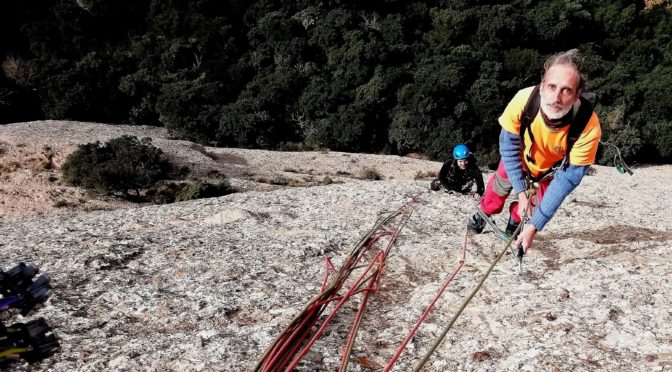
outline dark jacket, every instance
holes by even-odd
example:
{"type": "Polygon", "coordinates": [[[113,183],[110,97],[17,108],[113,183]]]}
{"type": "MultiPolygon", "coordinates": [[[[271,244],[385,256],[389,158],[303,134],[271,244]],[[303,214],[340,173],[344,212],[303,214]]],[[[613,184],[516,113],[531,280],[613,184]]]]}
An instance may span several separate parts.
{"type": "Polygon", "coordinates": [[[485,188],[482,174],[476,163],[476,161],[471,155],[468,159],[469,161],[467,169],[463,170],[459,168],[456,160],[450,159],[444,163],[439,173],[439,179],[441,183],[446,189],[462,193],[469,193],[475,183],[477,187],[477,193],[482,196],[485,188]]]}

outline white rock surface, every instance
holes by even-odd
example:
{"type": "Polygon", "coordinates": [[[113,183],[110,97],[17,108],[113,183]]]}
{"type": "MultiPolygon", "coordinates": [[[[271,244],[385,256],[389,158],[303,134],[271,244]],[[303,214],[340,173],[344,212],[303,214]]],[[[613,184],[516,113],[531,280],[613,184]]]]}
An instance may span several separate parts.
{"type": "MultiPolygon", "coordinates": [[[[206,149],[238,160],[221,169],[246,168],[231,175],[289,173],[299,177],[341,173],[343,183],[310,187],[278,187],[168,205],[131,207],[123,203],[112,210],[59,209],[48,213],[5,213],[0,220],[0,245],[5,269],[17,262],[33,262],[52,277],[54,293],[45,306],[29,317],[45,317],[61,340],[62,352],[37,364],[13,364],[16,370],[93,371],[242,371],[253,367],[257,358],[320,288],[326,255],[338,267],[381,214],[396,209],[417,195],[414,211],[387,260],[379,291],[370,298],[350,364],[350,371],[381,370],[462,257],[466,221],[478,204],[470,197],[428,191],[429,179],[414,180],[415,173],[438,170],[439,163],[389,156],[331,153],[282,153],[229,149],[206,149]],[[365,166],[374,167],[383,175],[383,181],[366,181],[352,178],[365,166]]],[[[667,197],[672,166],[636,167],[634,176],[620,175],[612,168],[598,166],[597,175],[588,177],[566,201],[525,258],[524,274],[519,276],[508,258],[498,265],[425,366],[428,371],[461,370],[671,370],[672,363],[672,235],[669,213],[672,203],[667,197]],[[477,351],[491,356],[483,362],[471,359],[477,351]]],[[[468,239],[465,265],[397,362],[394,371],[412,370],[483,275],[503,245],[490,232],[468,239]]],[[[336,370],[357,303],[353,301],[340,312],[298,370],[336,370]]],[[[0,140],[10,149],[24,124],[0,127],[0,140]]]]}

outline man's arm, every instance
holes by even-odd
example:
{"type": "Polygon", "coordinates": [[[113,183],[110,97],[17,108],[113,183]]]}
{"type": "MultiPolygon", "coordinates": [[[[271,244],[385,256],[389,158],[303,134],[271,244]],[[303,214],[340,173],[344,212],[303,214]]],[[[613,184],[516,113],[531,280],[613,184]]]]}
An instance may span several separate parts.
{"type": "Polygon", "coordinates": [[[500,133],[499,142],[499,151],[508,177],[513,187],[515,194],[518,194],[526,190],[526,185],[523,173],[521,153],[521,147],[519,135],[511,133],[504,129],[502,129],[500,133]]]}
{"type": "Polygon", "coordinates": [[[548,223],[564,200],[580,183],[583,177],[587,172],[590,166],[579,166],[570,164],[569,166],[563,169],[562,168],[557,171],[546,192],[543,196],[542,201],[538,208],[534,213],[531,219],[531,223],[539,232],[548,223]]]}

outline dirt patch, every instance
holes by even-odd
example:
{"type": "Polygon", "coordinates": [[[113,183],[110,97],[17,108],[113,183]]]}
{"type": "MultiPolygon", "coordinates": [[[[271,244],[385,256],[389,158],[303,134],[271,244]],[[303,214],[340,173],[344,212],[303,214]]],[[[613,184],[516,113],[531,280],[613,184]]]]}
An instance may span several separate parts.
{"type": "Polygon", "coordinates": [[[574,200],[572,203],[578,206],[585,206],[594,209],[599,209],[608,208],[608,206],[605,202],[599,201],[600,202],[590,201],[584,201],[574,200]]]}
{"type": "Polygon", "coordinates": [[[584,230],[550,235],[543,240],[560,239],[567,239],[572,238],[591,242],[596,244],[605,245],[611,245],[629,243],[640,241],[665,241],[672,240],[672,234],[666,231],[653,230],[646,228],[623,225],[615,225],[596,230],[584,230]]]}
{"type": "Polygon", "coordinates": [[[536,241],[531,249],[540,252],[543,256],[543,263],[547,268],[547,270],[551,271],[558,270],[560,266],[559,259],[560,261],[561,255],[557,247],[548,239],[540,236],[537,242],[536,241]]]}
{"type": "Polygon", "coordinates": [[[220,153],[210,152],[206,152],[207,155],[218,163],[222,164],[239,165],[248,166],[249,164],[247,160],[241,156],[236,155],[232,154],[220,153]]]}

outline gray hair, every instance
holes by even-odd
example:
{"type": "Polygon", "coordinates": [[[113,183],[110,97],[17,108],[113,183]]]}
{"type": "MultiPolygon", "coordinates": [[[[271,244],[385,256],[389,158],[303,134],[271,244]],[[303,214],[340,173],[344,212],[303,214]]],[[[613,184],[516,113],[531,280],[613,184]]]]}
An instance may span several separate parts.
{"type": "Polygon", "coordinates": [[[555,65],[569,65],[573,67],[577,72],[580,78],[579,85],[579,90],[583,90],[586,84],[587,79],[582,69],[583,56],[581,54],[578,49],[572,49],[567,51],[554,54],[548,58],[544,64],[544,77],[549,68],[555,65]]]}

